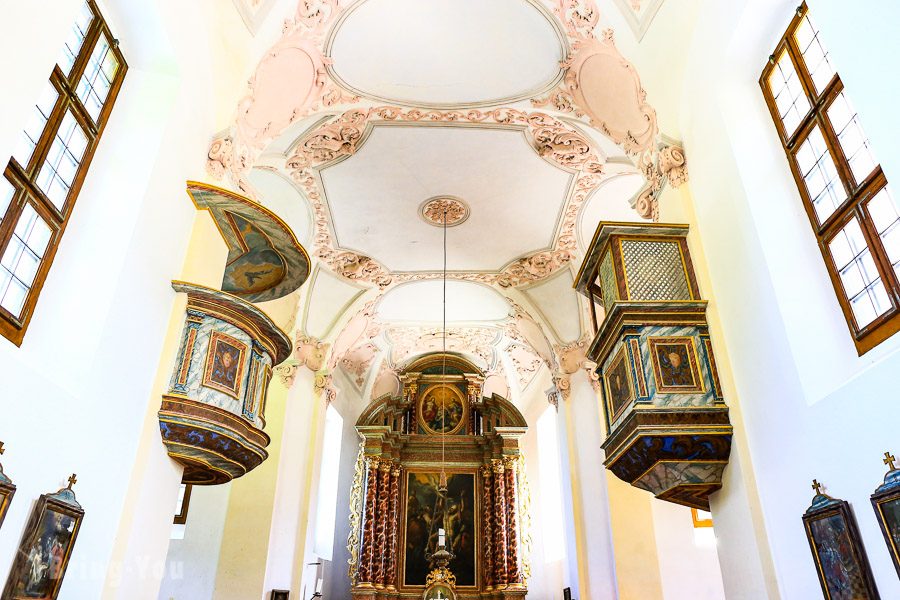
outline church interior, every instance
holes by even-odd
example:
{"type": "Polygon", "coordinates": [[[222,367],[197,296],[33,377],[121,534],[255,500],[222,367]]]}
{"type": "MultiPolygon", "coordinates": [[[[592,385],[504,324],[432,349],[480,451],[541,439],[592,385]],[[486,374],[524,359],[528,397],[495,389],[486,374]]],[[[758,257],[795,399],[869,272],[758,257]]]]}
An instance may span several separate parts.
{"type": "Polygon", "coordinates": [[[888,182],[900,176],[898,81],[900,4],[886,0],[437,0],[38,0],[0,5],[0,66],[8,82],[0,94],[0,398],[0,600],[726,600],[868,600],[900,598],[900,402],[900,204],[888,182]]]}

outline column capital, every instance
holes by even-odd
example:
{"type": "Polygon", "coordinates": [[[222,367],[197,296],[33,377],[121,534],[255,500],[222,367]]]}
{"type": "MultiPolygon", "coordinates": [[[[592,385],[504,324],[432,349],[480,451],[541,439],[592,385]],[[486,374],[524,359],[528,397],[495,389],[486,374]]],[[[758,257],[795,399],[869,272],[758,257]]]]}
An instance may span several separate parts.
{"type": "Polygon", "coordinates": [[[504,465],[502,459],[493,459],[491,460],[493,472],[496,474],[504,474],[504,465]]]}
{"type": "Polygon", "coordinates": [[[314,337],[298,333],[295,342],[293,355],[299,366],[303,366],[314,372],[318,371],[324,366],[327,353],[330,345],[314,337]]]}

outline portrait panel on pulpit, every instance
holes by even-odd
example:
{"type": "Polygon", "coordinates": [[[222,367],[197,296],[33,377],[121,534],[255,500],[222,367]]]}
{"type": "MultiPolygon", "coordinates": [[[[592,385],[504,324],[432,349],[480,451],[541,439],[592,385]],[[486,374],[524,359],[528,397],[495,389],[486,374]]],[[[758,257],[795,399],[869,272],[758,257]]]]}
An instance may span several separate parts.
{"type": "Polygon", "coordinates": [[[447,493],[438,492],[439,471],[413,471],[408,473],[406,487],[403,565],[403,585],[408,586],[424,586],[431,566],[427,557],[437,550],[439,528],[444,528],[447,550],[456,555],[447,566],[456,577],[457,587],[471,587],[477,584],[477,508],[475,504],[475,473],[447,473],[447,493]]]}

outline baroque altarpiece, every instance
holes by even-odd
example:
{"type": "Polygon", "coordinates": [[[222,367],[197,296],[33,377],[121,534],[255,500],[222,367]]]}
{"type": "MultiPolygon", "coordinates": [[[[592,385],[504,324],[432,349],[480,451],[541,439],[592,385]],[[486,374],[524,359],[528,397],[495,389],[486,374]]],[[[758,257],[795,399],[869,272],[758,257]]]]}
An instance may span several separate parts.
{"type": "Polygon", "coordinates": [[[507,400],[495,394],[488,398],[482,395],[484,375],[474,364],[450,354],[425,356],[409,365],[401,375],[402,393],[398,396],[388,394],[373,401],[355,424],[361,440],[351,501],[350,570],[353,599],[446,598],[523,598],[527,592],[529,535],[529,493],[518,442],[528,428],[522,414],[507,400]],[[440,541],[452,557],[441,561],[440,541]],[[446,486],[440,485],[442,470],[446,475],[446,486]]]}

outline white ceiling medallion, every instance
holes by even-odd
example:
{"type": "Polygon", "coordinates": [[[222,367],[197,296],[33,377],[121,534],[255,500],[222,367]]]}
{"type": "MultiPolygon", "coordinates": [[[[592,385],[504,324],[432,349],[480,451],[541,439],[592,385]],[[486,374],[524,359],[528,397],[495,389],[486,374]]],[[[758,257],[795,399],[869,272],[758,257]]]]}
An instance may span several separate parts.
{"type": "Polygon", "coordinates": [[[470,215],[470,207],[461,199],[455,196],[443,195],[430,198],[421,204],[419,208],[420,217],[427,223],[436,227],[443,227],[446,214],[446,226],[451,227],[459,225],[466,221],[470,215]]]}
{"type": "Polygon", "coordinates": [[[439,109],[473,108],[513,103],[546,93],[561,81],[565,73],[560,64],[569,55],[569,43],[559,22],[540,0],[385,0],[358,0],[344,11],[331,29],[325,44],[326,70],[333,81],[353,94],[392,104],[439,109]]]}

